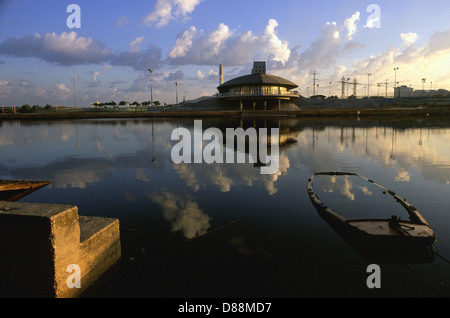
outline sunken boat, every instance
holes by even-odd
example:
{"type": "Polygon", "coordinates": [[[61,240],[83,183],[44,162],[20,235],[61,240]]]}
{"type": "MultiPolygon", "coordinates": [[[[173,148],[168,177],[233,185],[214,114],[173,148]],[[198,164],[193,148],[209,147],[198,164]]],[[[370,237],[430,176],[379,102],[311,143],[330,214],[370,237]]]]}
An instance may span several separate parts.
{"type": "Polygon", "coordinates": [[[28,195],[52,183],[52,181],[38,181],[16,180],[0,180],[0,201],[4,201],[15,202],[28,195]]]}
{"type": "MultiPolygon", "coordinates": [[[[429,224],[416,208],[394,192],[358,174],[349,172],[314,172],[308,180],[307,189],[310,200],[321,217],[355,250],[366,259],[380,263],[428,263],[434,259],[433,245],[436,241],[435,233],[429,224]],[[342,209],[349,208],[355,199],[350,200],[340,207],[340,211],[330,207],[321,200],[314,189],[314,180],[315,176],[327,176],[331,178],[342,177],[360,178],[363,183],[367,183],[379,190],[385,196],[390,196],[394,205],[400,205],[402,211],[406,211],[409,220],[404,220],[396,214],[386,218],[349,218],[343,216],[342,209]]],[[[369,203],[371,209],[376,211],[377,200],[369,203]]]]}

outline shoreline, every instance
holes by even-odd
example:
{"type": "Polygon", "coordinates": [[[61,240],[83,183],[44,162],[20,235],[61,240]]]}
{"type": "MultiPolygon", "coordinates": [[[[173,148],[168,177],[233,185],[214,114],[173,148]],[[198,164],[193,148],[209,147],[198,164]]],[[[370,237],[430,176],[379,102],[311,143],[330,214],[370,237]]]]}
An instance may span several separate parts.
{"type": "Polygon", "coordinates": [[[112,111],[108,112],[78,111],[67,112],[31,113],[0,113],[0,121],[5,120],[44,120],[89,119],[112,118],[124,119],[129,118],[181,118],[204,117],[266,117],[358,117],[415,116],[429,116],[433,115],[444,116],[450,115],[450,107],[428,107],[406,108],[397,107],[395,108],[371,108],[307,109],[300,110],[260,111],[245,110],[243,111],[223,110],[225,111],[215,110],[207,111],[203,110],[195,111],[191,110],[181,111],[168,111],[128,112],[116,112],[112,111]]]}

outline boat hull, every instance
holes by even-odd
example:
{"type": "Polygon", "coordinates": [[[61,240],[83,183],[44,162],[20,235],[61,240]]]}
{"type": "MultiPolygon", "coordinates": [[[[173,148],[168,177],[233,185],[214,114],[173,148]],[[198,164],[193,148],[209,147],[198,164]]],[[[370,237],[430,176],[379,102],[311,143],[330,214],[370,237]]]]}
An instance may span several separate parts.
{"type": "MultiPolygon", "coordinates": [[[[434,257],[432,246],[436,240],[435,234],[432,229],[426,221],[414,207],[408,204],[405,200],[399,198],[393,191],[388,192],[406,209],[410,216],[411,221],[402,221],[394,218],[390,219],[361,219],[349,220],[327,206],[318,198],[313,189],[313,179],[315,174],[314,173],[308,181],[308,194],[311,201],[321,218],[325,220],[330,226],[337,233],[353,248],[363,257],[375,262],[394,263],[423,263],[432,261],[434,257]]],[[[339,173],[339,175],[351,175],[360,176],[351,173],[339,173]]],[[[338,175],[330,173],[319,173],[317,174],[338,175]]]]}
{"type": "Polygon", "coordinates": [[[38,181],[16,180],[0,180],[0,201],[4,201],[15,202],[28,195],[52,183],[52,181],[38,181]]]}

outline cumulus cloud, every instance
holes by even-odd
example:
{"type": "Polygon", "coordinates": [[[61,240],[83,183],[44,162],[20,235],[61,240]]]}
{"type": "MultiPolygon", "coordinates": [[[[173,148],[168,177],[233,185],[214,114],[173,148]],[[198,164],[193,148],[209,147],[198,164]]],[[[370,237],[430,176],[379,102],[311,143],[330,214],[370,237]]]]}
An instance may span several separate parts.
{"type": "Polygon", "coordinates": [[[445,32],[436,32],[432,34],[428,42],[425,42],[420,45],[415,45],[419,36],[415,33],[403,33],[399,35],[402,40],[402,44],[397,46],[390,45],[385,51],[378,54],[361,60],[354,63],[352,72],[356,75],[365,75],[367,78],[367,73],[371,71],[374,82],[379,81],[383,82],[388,78],[392,88],[394,80],[393,66],[399,67],[399,71],[397,75],[397,80],[400,85],[415,86],[421,86],[421,80],[424,74],[432,72],[436,80],[448,78],[449,70],[442,65],[449,66],[448,62],[450,59],[450,30],[445,32]]]}
{"type": "Polygon", "coordinates": [[[70,97],[71,97],[73,93],[65,84],[61,83],[57,84],[56,85],[56,98],[58,98],[60,100],[65,101],[70,97]]]}
{"type": "Polygon", "coordinates": [[[236,33],[223,23],[219,24],[216,30],[207,33],[203,30],[199,30],[193,26],[178,35],[177,40],[175,45],[168,55],[168,61],[173,64],[178,65],[194,64],[195,65],[216,65],[219,63],[229,66],[238,66],[242,65],[243,61],[250,61],[256,58],[262,59],[279,61],[283,63],[289,59],[291,51],[288,48],[288,42],[280,40],[276,33],[276,29],[278,22],[271,18],[265,28],[264,34],[259,36],[255,35],[250,31],[243,33],[236,33]]]}
{"type": "Polygon", "coordinates": [[[416,41],[418,37],[417,33],[409,32],[411,33],[403,33],[400,35],[403,41],[403,44],[406,46],[408,46],[416,42],[416,41]]]}
{"type": "Polygon", "coordinates": [[[300,70],[317,69],[326,69],[335,66],[337,57],[339,57],[341,50],[341,46],[344,41],[340,35],[340,31],[338,25],[334,22],[328,22],[323,27],[320,36],[305,50],[301,53],[294,54],[291,62],[296,64],[300,70]]]}
{"type": "Polygon", "coordinates": [[[202,74],[204,73],[200,70],[198,70],[196,76],[197,74],[197,79],[199,80],[203,80],[205,78],[205,74],[202,74]]]}
{"type": "Polygon", "coordinates": [[[99,64],[106,63],[111,66],[123,66],[130,67],[136,70],[146,70],[151,62],[153,69],[160,67],[162,64],[161,58],[162,54],[162,49],[150,44],[146,50],[140,50],[139,45],[144,41],[144,37],[139,37],[131,42],[129,51],[126,51],[115,54],[101,42],[91,38],[81,37],[75,32],[68,33],[64,32],[59,35],[55,33],[48,33],[42,36],[37,33],[34,35],[28,35],[21,38],[10,37],[0,44],[0,54],[16,57],[31,57],[38,58],[52,64],[63,66],[70,66],[86,64],[99,64]]]}
{"type": "Polygon", "coordinates": [[[100,85],[100,81],[98,80],[98,76],[102,75],[101,74],[100,72],[94,71],[92,73],[91,71],[92,78],[90,82],[88,83],[88,87],[98,87],[100,85]]]}
{"type": "Polygon", "coordinates": [[[349,18],[344,21],[344,25],[346,30],[347,30],[347,36],[348,40],[352,40],[353,35],[356,33],[357,29],[357,21],[361,20],[360,19],[360,12],[356,12],[349,18]]]}
{"type": "Polygon", "coordinates": [[[289,43],[285,41],[280,40],[276,33],[275,28],[280,24],[274,19],[270,19],[265,29],[265,35],[268,40],[268,46],[265,50],[266,54],[273,55],[273,59],[284,63],[287,62],[290,56],[290,51],[288,47],[289,43]]]}
{"type": "Polygon", "coordinates": [[[428,47],[427,53],[431,54],[436,52],[450,49],[450,30],[446,30],[448,31],[440,32],[435,32],[435,33],[431,35],[428,47]]]}
{"type": "Polygon", "coordinates": [[[180,18],[185,18],[194,11],[196,6],[200,4],[203,0],[157,0],[157,1],[154,7],[154,11],[148,15],[144,19],[144,23],[147,25],[156,25],[156,27],[162,27],[168,24],[172,20],[180,18]]]}
{"type": "Polygon", "coordinates": [[[192,46],[193,42],[193,38],[197,31],[195,27],[191,26],[188,30],[186,30],[181,34],[177,38],[175,47],[173,48],[169,54],[169,58],[174,59],[185,56],[192,46]]]}
{"type": "Polygon", "coordinates": [[[77,33],[73,31],[69,33],[64,32],[59,35],[55,33],[48,33],[44,35],[36,34],[27,36],[20,38],[14,37],[10,37],[0,44],[0,54],[3,54],[16,57],[34,57],[39,58],[49,63],[66,66],[70,66],[80,64],[95,64],[104,62],[111,58],[111,50],[107,48],[102,42],[91,38],[79,37],[77,33]]]}
{"type": "Polygon", "coordinates": [[[150,45],[144,50],[139,50],[137,45],[142,42],[141,38],[138,38],[130,44],[130,50],[119,53],[119,54],[111,59],[110,63],[114,66],[124,66],[133,68],[135,70],[146,71],[151,64],[152,68],[155,69],[162,65],[161,55],[162,57],[162,49],[154,45],[150,45]]]}

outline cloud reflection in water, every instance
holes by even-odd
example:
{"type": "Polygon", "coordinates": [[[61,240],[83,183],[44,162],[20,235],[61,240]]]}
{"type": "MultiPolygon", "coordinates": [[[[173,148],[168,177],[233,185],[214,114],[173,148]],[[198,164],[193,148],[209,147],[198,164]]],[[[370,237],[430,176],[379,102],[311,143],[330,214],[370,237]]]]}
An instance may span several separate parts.
{"type": "Polygon", "coordinates": [[[206,234],[210,226],[211,218],[201,210],[197,202],[196,202],[190,198],[176,195],[168,192],[162,192],[158,194],[156,193],[149,195],[149,198],[154,202],[159,204],[162,209],[164,218],[171,223],[173,232],[181,232],[185,238],[190,239],[206,234]]]}

